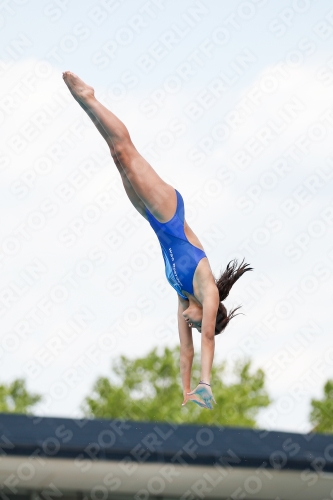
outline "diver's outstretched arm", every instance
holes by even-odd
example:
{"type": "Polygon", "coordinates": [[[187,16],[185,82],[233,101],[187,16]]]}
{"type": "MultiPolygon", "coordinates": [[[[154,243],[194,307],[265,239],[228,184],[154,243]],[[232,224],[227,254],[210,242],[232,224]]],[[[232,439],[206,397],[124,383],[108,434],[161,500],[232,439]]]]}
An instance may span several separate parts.
{"type": "Polygon", "coordinates": [[[187,302],[185,306],[178,295],[178,326],[180,342],[180,370],[183,388],[183,401],[182,406],[186,405],[187,401],[192,401],[201,407],[208,408],[208,407],[203,400],[198,394],[191,394],[191,374],[194,355],[194,350],[192,333],[192,329],[185,320],[182,314],[184,310],[188,307],[187,302]]]}
{"type": "Polygon", "coordinates": [[[192,334],[192,330],[187,323],[184,318],[182,314],[184,308],[179,298],[178,305],[178,327],[180,343],[180,371],[182,380],[184,399],[185,402],[186,394],[191,391],[191,374],[192,366],[194,355],[194,350],[192,334]]]}
{"type": "Polygon", "coordinates": [[[201,381],[210,384],[210,379],[215,347],[215,333],[216,317],[219,304],[219,295],[218,290],[215,286],[209,293],[206,293],[203,303],[203,311],[201,333],[201,381]]]}
{"type": "Polygon", "coordinates": [[[215,332],[216,318],[219,302],[219,297],[217,287],[215,291],[213,287],[211,293],[207,293],[203,302],[203,311],[201,335],[201,377],[200,382],[196,388],[188,395],[199,397],[202,402],[210,409],[213,409],[212,401],[216,404],[210,385],[211,371],[214,357],[215,343],[215,332]]]}

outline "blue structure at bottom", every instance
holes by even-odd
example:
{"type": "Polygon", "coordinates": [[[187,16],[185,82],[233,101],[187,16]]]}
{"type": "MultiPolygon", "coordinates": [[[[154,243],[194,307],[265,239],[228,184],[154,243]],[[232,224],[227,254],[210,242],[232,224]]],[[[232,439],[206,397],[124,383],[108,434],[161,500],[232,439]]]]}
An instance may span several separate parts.
{"type": "Polygon", "coordinates": [[[331,435],[295,433],[227,427],[99,419],[73,419],[4,414],[0,414],[0,498],[7,500],[32,500],[38,497],[45,500],[55,498],[96,500],[115,499],[193,499],[197,498],[231,500],[238,498],[265,499],[320,500],[329,498],[333,487],[333,439],[331,435]]]}

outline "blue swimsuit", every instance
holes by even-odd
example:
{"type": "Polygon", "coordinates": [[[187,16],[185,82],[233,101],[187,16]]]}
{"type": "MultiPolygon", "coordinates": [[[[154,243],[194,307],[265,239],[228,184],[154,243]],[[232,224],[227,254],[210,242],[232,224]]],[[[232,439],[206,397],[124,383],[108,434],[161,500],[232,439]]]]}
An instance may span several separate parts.
{"type": "Polygon", "coordinates": [[[177,197],[177,205],[176,212],[171,220],[165,223],[159,222],[146,207],[146,211],[149,223],[158,237],[162,251],[165,265],[165,271],[167,279],[170,284],[183,299],[189,300],[180,290],[183,290],[190,294],[194,295],[193,284],[193,277],[199,261],[206,256],[205,252],[191,244],[186,237],[184,230],[184,202],[180,193],[175,189],[177,197]]]}

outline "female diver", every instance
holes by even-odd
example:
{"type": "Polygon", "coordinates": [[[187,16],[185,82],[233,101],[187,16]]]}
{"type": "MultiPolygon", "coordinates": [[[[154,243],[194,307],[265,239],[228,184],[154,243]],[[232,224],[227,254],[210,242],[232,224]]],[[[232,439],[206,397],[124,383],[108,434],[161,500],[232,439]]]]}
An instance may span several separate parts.
{"type": "Polygon", "coordinates": [[[212,409],[212,402],[216,403],[210,386],[210,378],[215,346],[215,335],[221,333],[235,313],[238,307],[228,313],[222,302],[228,295],[231,288],[243,273],[252,269],[243,261],[239,266],[236,261],[230,261],[220,279],[214,279],[207,257],[199,240],[184,220],[184,203],[181,194],[162,179],[136,149],[124,124],[95,98],[94,89],[86,84],[72,72],[66,70],[62,77],[74,98],[89,116],[107,143],[114,162],[120,173],[127,195],[138,212],[148,221],[158,237],[161,247],[165,265],[167,279],[178,295],[178,323],[180,343],[180,370],[183,386],[183,406],[190,400],[202,407],[212,409]],[[194,353],[192,334],[192,326],[201,333],[201,379],[195,390],[190,390],[192,364],[194,353]]]}

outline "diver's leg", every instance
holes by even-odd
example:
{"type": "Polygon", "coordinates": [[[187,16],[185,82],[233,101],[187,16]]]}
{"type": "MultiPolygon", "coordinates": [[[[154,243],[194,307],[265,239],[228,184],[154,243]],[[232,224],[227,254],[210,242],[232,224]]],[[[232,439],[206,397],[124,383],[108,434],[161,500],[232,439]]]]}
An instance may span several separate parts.
{"type": "Polygon", "coordinates": [[[114,159],[116,165],[121,176],[125,191],[129,199],[138,212],[145,218],[147,219],[146,210],[145,204],[137,194],[135,190],[129,180],[122,166],[116,157],[113,146],[110,142],[108,134],[101,124],[90,111],[86,105],[82,101],[78,100],[74,94],[72,93],[73,96],[88,115],[91,119],[102,136],[106,141],[108,143],[111,155],[114,159]]]}
{"type": "Polygon", "coordinates": [[[135,192],[145,205],[160,222],[165,222],[172,218],[176,210],[176,206],[177,200],[174,188],[165,182],[159,176],[146,160],[138,153],[132,142],[128,131],[124,124],[110,111],[95,98],[93,88],[87,85],[74,74],[68,71],[63,74],[64,80],[74,97],[88,114],[108,144],[115,163],[121,166],[135,192]]]}
{"type": "Polygon", "coordinates": [[[116,164],[122,179],[125,190],[128,197],[131,202],[136,209],[143,217],[147,219],[146,211],[146,207],[144,203],[138,195],[130,182],[124,170],[121,166],[120,163],[115,161],[115,165],[116,164]]]}

